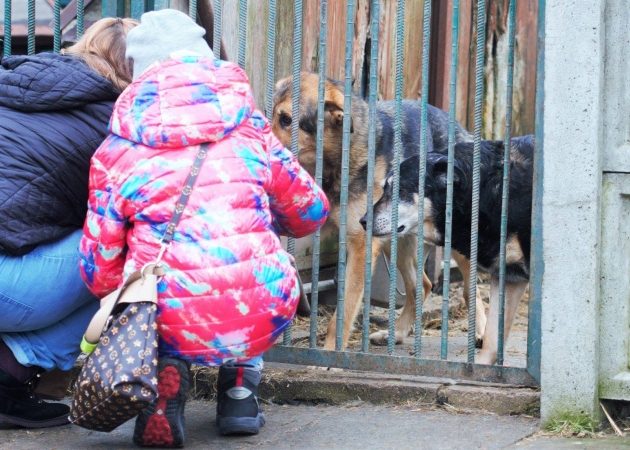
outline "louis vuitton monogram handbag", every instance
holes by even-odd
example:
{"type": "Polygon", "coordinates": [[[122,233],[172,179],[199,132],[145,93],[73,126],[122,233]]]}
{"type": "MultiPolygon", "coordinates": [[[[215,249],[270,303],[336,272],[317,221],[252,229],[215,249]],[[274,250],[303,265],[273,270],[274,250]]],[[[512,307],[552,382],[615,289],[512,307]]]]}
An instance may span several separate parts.
{"type": "Polygon", "coordinates": [[[71,422],[88,429],[108,432],[136,416],[157,398],[158,337],[156,320],[157,306],[157,285],[164,272],[160,262],[173,237],[175,229],[181,217],[207,153],[207,143],[200,147],[177,204],[171,220],[161,241],[161,247],[156,261],[131,274],[120,288],[101,300],[101,307],[88,326],[81,347],[88,356],[75,383],[70,416],[71,422]]]}

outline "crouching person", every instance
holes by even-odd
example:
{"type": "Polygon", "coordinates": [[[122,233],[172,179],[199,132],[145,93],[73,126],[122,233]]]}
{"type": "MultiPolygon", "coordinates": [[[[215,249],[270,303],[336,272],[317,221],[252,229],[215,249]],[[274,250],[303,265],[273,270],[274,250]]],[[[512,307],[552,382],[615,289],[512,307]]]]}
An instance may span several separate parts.
{"type": "Polygon", "coordinates": [[[138,23],[130,19],[105,18],[94,23],[76,44],[65,50],[65,54],[43,53],[28,56],[18,55],[3,58],[0,68],[0,424],[36,428],[68,424],[69,407],[61,403],[45,403],[34,393],[40,375],[52,370],[69,371],[80,353],[79,342],[98,304],[81,279],[77,270],[78,248],[86,211],[90,158],[107,134],[107,127],[116,96],[131,82],[131,71],[125,56],[126,33],[138,23]]]}
{"type": "Polygon", "coordinates": [[[237,65],[214,59],[200,28],[187,15],[170,9],[143,14],[140,25],[129,33],[127,56],[133,60],[134,80],[117,101],[110,125],[111,133],[92,158],[88,210],[81,247],[81,274],[92,292],[101,297],[118,287],[125,277],[156,259],[163,235],[200,145],[209,144],[205,161],[162,262],[166,273],[158,285],[158,311],[159,351],[157,403],[137,417],[133,439],[136,445],[178,447],[184,444],[183,410],[189,385],[189,364],[220,366],[217,423],[221,434],[256,434],[264,422],[256,397],[262,363],[261,356],[292,321],[299,298],[299,287],[291,256],[284,251],[277,233],[298,237],[315,232],[326,220],[329,206],[324,194],[291,153],[276,140],[264,116],[257,111],[247,77],[237,65]]]}

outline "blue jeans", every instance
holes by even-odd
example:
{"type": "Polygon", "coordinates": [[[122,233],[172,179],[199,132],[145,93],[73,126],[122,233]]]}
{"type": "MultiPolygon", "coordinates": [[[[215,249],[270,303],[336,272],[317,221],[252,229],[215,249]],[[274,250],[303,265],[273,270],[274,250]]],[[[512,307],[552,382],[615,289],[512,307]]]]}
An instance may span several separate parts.
{"type": "Polygon", "coordinates": [[[58,241],[39,246],[26,255],[16,257],[0,253],[0,337],[11,350],[18,361],[25,366],[38,366],[48,370],[55,368],[70,370],[80,352],[79,344],[89,322],[99,307],[99,302],[86,288],[79,274],[78,263],[78,246],[83,231],[78,230],[58,241]]]}

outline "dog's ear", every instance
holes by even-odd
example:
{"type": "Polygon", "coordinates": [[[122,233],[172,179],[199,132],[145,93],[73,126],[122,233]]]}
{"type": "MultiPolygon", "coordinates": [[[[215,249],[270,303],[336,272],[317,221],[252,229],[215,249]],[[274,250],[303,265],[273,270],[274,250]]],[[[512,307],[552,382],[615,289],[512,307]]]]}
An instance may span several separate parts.
{"type": "MultiPolygon", "coordinates": [[[[448,159],[447,155],[438,154],[434,154],[427,159],[427,170],[431,175],[440,189],[446,189],[447,185],[448,169],[448,159]]],[[[465,174],[457,161],[454,161],[453,168],[453,183],[454,187],[461,187],[461,185],[465,180],[465,174]]]]}
{"type": "Polygon", "coordinates": [[[436,185],[439,189],[445,189],[447,182],[447,157],[444,155],[436,153],[427,153],[427,176],[430,176],[434,181],[436,185]]]}
{"type": "MultiPolygon", "coordinates": [[[[333,127],[340,129],[343,127],[343,123],[344,113],[343,108],[334,102],[328,101],[324,105],[325,109],[325,113],[328,118],[329,116],[329,121],[333,127]]],[[[353,125],[352,118],[350,118],[350,132],[353,133],[353,125]]]]}

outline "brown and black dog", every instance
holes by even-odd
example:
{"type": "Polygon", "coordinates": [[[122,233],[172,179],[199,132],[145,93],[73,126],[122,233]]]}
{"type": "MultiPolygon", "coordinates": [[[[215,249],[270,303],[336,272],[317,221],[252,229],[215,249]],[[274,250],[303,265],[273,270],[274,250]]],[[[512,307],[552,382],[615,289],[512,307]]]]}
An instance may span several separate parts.
{"type": "MultiPolygon", "coordinates": [[[[347,258],[344,315],[343,348],[346,347],[355,320],[361,307],[364,290],[364,276],[366,233],[360,222],[367,208],[368,104],[358,96],[353,96],[352,101],[351,133],[347,217],[347,258]]],[[[343,111],[344,97],[342,83],[327,79],[325,85],[324,114],[323,188],[331,204],[330,220],[339,228],[341,179],[343,111]]],[[[318,90],[319,76],[314,73],[301,73],[301,88],[298,147],[300,162],[311,174],[315,174],[318,90]]],[[[408,234],[399,239],[397,265],[404,282],[406,293],[406,302],[396,324],[396,342],[399,343],[412,332],[415,318],[416,256],[417,237],[413,234],[408,234]]],[[[395,103],[391,101],[379,101],[377,105],[376,140],[376,156],[374,168],[374,200],[381,198],[385,179],[391,168],[394,157],[394,121],[395,103]]],[[[274,132],[284,145],[290,146],[292,115],[291,111],[292,79],[288,77],[277,82],[274,98],[272,125],[274,132]]],[[[402,127],[403,159],[419,153],[420,139],[420,101],[404,100],[402,104],[402,127]]],[[[440,109],[428,106],[428,151],[445,153],[447,149],[448,115],[440,109]]],[[[390,253],[389,238],[373,238],[372,247],[372,267],[375,267],[376,259],[381,252],[390,253]]],[[[324,348],[330,350],[335,349],[336,321],[334,315],[329,323],[324,348]]],[[[479,296],[477,302],[477,338],[481,339],[481,332],[485,325],[485,310],[479,296]]],[[[454,257],[464,277],[464,282],[467,287],[469,260],[454,251],[454,257]]],[[[387,343],[388,331],[382,330],[370,335],[371,342],[377,344],[387,343]]],[[[455,136],[457,142],[471,141],[471,136],[457,123],[455,136]]],[[[424,273],[423,282],[425,300],[431,290],[431,282],[424,273]]]]}

